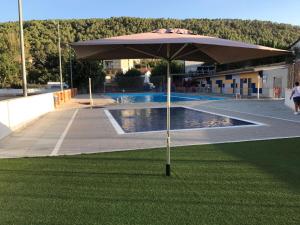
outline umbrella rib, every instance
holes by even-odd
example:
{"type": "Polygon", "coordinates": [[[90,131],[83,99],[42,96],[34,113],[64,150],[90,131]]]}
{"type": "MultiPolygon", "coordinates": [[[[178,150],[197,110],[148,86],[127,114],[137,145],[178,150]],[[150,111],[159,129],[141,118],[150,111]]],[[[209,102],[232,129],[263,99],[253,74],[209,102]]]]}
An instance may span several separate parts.
{"type": "MultiPolygon", "coordinates": [[[[92,57],[98,56],[97,55],[99,54],[99,50],[96,50],[96,51],[85,56],[78,58],[84,60],[91,58],[92,57]]],[[[101,52],[103,53],[108,52],[114,50],[116,50],[120,48],[120,46],[115,46],[117,47],[112,47],[114,48],[107,50],[101,52]]],[[[73,49],[76,51],[74,47],[73,49]]]]}
{"type": "Polygon", "coordinates": [[[202,51],[203,55],[204,54],[216,62],[220,63],[220,62],[213,58],[205,52],[202,50],[205,50],[208,46],[205,47],[205,46],[201,48],[197,46],[196,47],[195,45],[196,49],[190,51],[178,56],[177,58],[179,59],[183,57],[185,57],[197,52],[202,51]]]}
{"type": "Polygon", "coordinates": [[[160,45],[157,51],[157,53],[158,55],[161,50],[163,45],[164,44],[160,44],[160,45]]]}
{"type": "Polygon", "coordinates": [[[196,52],[200,51],[202,50],[198,48],[193,50],[192,50],[183,54],[178,56],[177,58],[181,58],[192,54],[196,52]]]}
{"type": "Polygon", "coordinates": [[[202,52],[203,53],[209,57],[210,58],[214,60],[215,62],[220,63],[222,62],[220,61],[216,59],[215,60],[215,56],[214,58],[206,51],[205,50],[210,47],[208,46],[196,46],[196,48],[200,49],[202,52]]]}
{"type": "Polygon", "coordinates": [[[143,51],[129,46],[127,46],[125,47],[133,51],[147,55],[151,57],[163,59],[166,59],[164,57],[158,56],[154,54],[143,51]]]}
{"type": "Polygon", "coordinates": [[[185,49],[188,45],[188,43],[185,43],[182,47],[171,56],[171,60],[173,60],[179,53],[183,51],[183,49],[185,49]]]}

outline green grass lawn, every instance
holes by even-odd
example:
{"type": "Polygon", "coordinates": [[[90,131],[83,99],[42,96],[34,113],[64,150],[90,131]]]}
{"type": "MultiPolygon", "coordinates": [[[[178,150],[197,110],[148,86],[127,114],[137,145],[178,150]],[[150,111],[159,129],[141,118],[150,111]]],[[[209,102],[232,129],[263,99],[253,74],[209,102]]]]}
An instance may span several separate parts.
{"type": "Polygon", "coordinates": [[[99,224],[103,225],[116,224],[153,224],[166,225],[170,224],[225,225],[286,225],[300,225],[300,139],[287,139],[281,140],[264,141],[185,147],[180,147],[172,149],[172,177],[164,177],[165,149],[148,150],[61,157],[10,159],[0,159],[0,225],[29,225],[33,224],[42,225],[75,225],[79,224],[86,225],[99,224]]]}

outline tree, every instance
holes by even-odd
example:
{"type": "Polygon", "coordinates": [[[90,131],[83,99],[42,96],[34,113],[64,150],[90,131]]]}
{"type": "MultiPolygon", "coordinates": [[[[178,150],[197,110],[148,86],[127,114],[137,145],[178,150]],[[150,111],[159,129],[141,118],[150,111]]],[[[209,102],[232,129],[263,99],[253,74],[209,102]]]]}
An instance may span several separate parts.
{"type": "Polygon", "coordinates": [[[141,76],[141,72],[138,70],[134,68],[133,68],[129,70],[124,74],[121,72],[117,73],[115,79],[115,80],[118,85],[120,89],[128,91],[139,91],[143,90],[144,80],[141,76]]]}
{"type": "Polygon", "coordinates": [[[103,87],[103,82],[104,84],[106,74],[103,70],[103,65],[102,61],[75,61],[74,65],[73,76],[73,80],[74,86],[79,88],[82,92],[86,93],[88,89],[88,79],[91,78],[92,80],[92,84],[93,84],[92,88],[94,92],[100,91],[103,87]]]}
{"type": "MultiPolygon", "coordinates": [[[[165,61],[161,61],[160,63],[155,66],[152,70],[151,75],[154,76],[166,76],[167,72],[167,62],[165,61]]],[[[177,74],[184,73],[184,66],[183,62],[179,61],[172,61],[171,65],[170,66],[170,70],[171,74],[177,74]]]]}
{"type": "Polygon", "coordinates": [[[18,54],[18,40],[14,32],[10,32],[8,33],[0,33],[0,87],[3,88],[17,87],[21,87],[22,82],[20,74],[20,67],[19,69],[20,58],[18,54]]]}
{"type": "Polygon", "coordinates": [[[129,70],[123,75],[126,77],[140,77],[141,76],[141,72],[138,70],[134,68],[133,68],[129,70]]]}
{"type": "Polygon", "coordinates": [[[20,87],[22,82],[21,81],[19,74],[19,68],[17,63],[15,62],[10,54],[5,53],[1,54],[0,52],[0,88],[20,87]]]}
{"type": "MultiPolygon", "coordinates": [[[[154,67],[151,72],[151,77],[150,79],[153,84],[157,87],[163,87],[166,82],[167,67],[167,63],[166,61],[162,61],[154,67]]],[[[185,72],[184,69],[184,65],[182,61],[172,61],[171,65],[170,66],[170,73],[173,74],[182,74],[185,72]]],[[[173,78],[173,80],[175,79],[177,78],[173,78]]]]}

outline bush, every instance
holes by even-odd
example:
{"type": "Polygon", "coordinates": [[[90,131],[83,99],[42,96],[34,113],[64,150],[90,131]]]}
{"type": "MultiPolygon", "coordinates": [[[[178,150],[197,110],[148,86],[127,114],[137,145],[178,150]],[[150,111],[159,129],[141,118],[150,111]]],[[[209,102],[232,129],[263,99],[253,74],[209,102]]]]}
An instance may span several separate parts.
{"type": "Polygon", "coordinates": [[[143,90],[144,80],[141,76],[141,74],[139,70],[133,69],[128,70],[125,74],[121,73],[122,72],[116,74],[115,80],[121,90],[123,89],[127,91],[141,91],[143,90]]]}
{"type": "Polygon", "coordinates": [[[134,68],[133,68],[129,70],[124,74],[126,77],[140,77],[141,76],[141,72],[138,70],[134,68]]]}
{"type": "MultiPolygon", "coordinates": [[[[162,61],[154,67],[151,72],[151,77],[150,79],[153,84],[157,87],[159,87],[163,86],[164,83],[166,83],[167,68],[167,63],[166,61],[162,61]]],[[[180,74],[184,73],[184,64],[178,61],[173,61],[170,66],[170,73],[173,74],[180,74]]]]}

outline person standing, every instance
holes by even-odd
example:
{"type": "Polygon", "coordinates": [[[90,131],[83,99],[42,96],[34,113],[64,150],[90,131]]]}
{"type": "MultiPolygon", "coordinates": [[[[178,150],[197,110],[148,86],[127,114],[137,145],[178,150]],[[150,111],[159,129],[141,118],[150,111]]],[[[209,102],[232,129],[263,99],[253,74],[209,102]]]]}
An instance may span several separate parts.
{"type": "Polygon", "coordinates": [[[295,106],[295,110],[294,114],[297,115],[298,115],[300,107],[300,89],[299,82],[295,82],[295,86],[292,90],[292,92],[290,98],[290,99],[294,98],[293,99],[295,106]]]}

